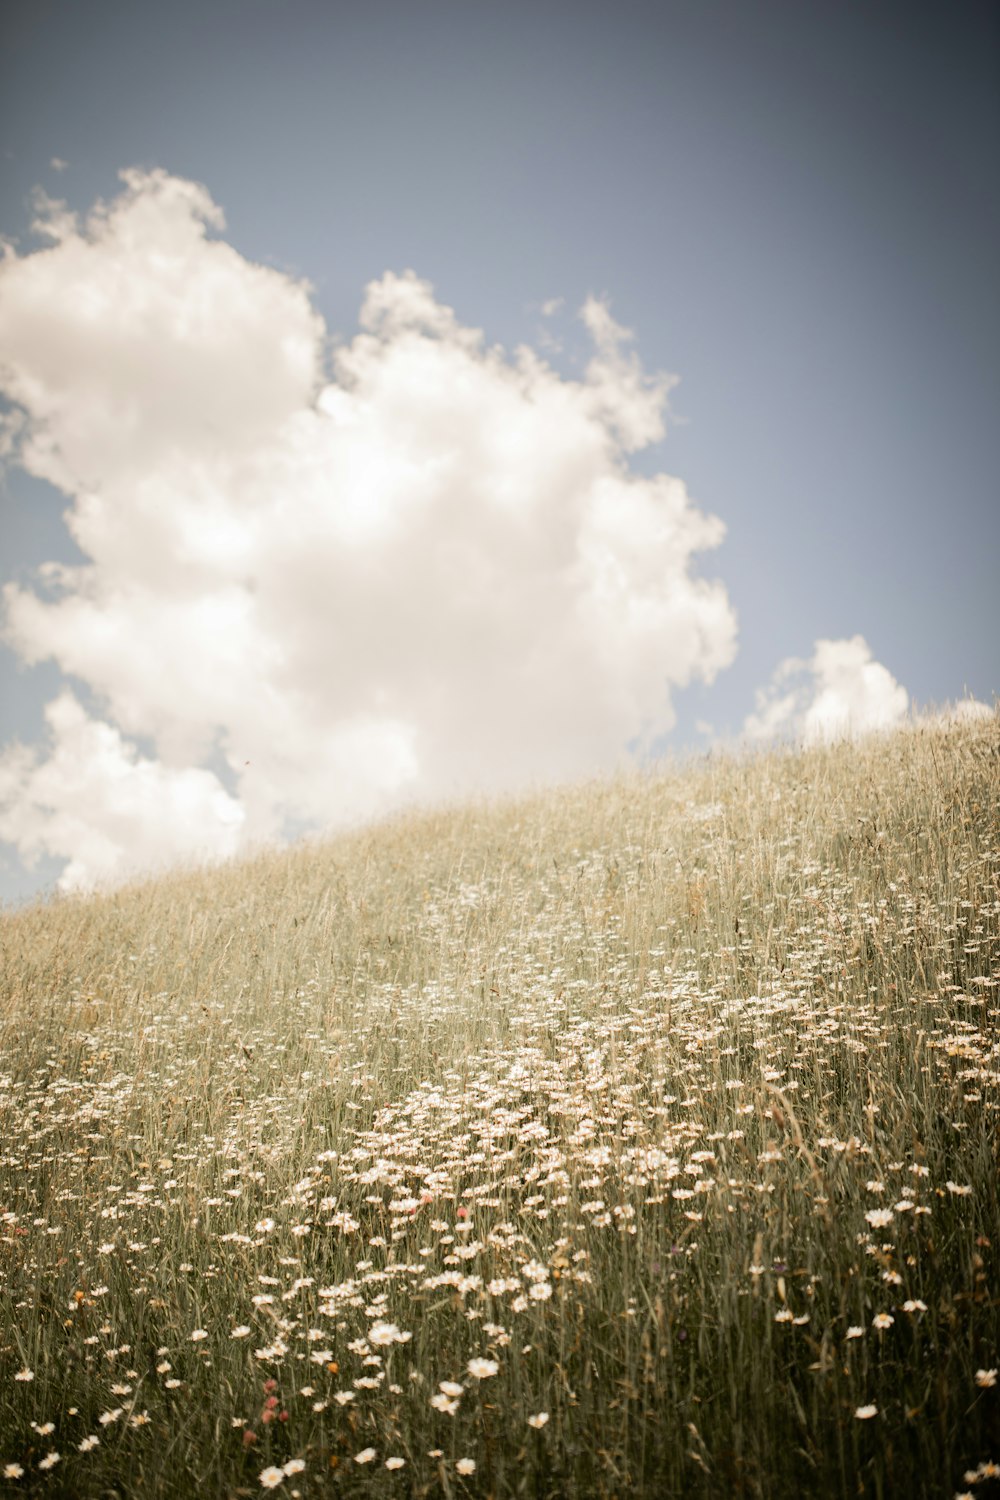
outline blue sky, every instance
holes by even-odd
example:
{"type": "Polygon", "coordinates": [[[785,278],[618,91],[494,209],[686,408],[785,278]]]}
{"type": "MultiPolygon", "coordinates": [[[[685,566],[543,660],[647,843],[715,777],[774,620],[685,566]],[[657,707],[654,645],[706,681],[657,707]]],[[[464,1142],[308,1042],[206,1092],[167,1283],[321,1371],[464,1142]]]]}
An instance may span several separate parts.
{"type": "MultiPolygon", "coordinates": [[[[46,251],[69,262],[66,242],[32,235],[37,186],[81,215],[121,194],[125,167],[202,184],[226,218],[210,233],[243,259],[311,283],[310,305],[335,345],[351,347],[368,283],[411,268],[487,347],[530,345],[582,402],[595,347],[637,357],[647,375],[675,373],[664,436],[618,450],[608,471],[682,479],[692,516],[718,516],[727,532],[719,545],[662,541],[664,563],[684,552],[678,607],[662,608],[665,715],[656,716],[654,640],[609,629],[619,654],[593,694],[600,723],[568,701],[562,719],[529,716],[494,765],[475,734],[465,745],[455,712],[426,723],[405,683],[385,680],[377,709],[359,697],[348,740],[329,716],[341,663],[362,649],[320,603],[314,616],[331,642],[327,708],[301,723],[332,756],[385,761],[383,774],[351,801],[371,814],[410,794],[442,795],[483,784],[554,778],[610,763],[616,734],[653,724],[651,746],[689,748],[740,730],[781,662],[799,659],[798,714],[859,672],[881,704],[942,702],[968,692],[989,703],[1000,687],[997,470],[1000,397],[1000,19],[984,5],[662,3],[608,7],[273,3],[13,3],[5,8],[0,117],[0,226],[23,266],[46,251]],[[695,579],[719,580],[734,623],[698,614],[695,579]],[[576,315],[591,298],[635,338],[614,344],[576,315]],[[823,660],[816,645],[860,637],[868,651],[823,660]],[[696,619],[702,646],[684,653],[676,642],[696,619]],[[612,680],[630,683],[628,704],[615,697],[612,680]]],[[[19,900],[75,867],[113,874],[186,853],[152,830],[116,865],[129,820],[80,832],[95,784],[81,784],[53,813],[54,737],[78,748],[106,726],[118,770],[145,757],[197,823],[209,802],[228,830],[246,806],[256,839],[342,818],[343,809],[300,785],[289,757],[261,772],[267,788],[239,785],[253,731],[238,712],[174,735],[166,699],[140,704],[106,662],[98,668],[70,646],[28,666],[56,636],[28,625],[0,655],[0,747],[21,743],[36,761],[7,763],[7,795],[32,811],[5,823],[0,896],[19,900]],[[43,712],[68,684],[86,724],[67,710],[56,729],[43,712]]],[[[91,470],[43,480],[15,445],[0,485],[0,579],[37,593],[39,564],[89,560],[64,523],[91,470]]],[[[127,637],[139,616],[115,612],[111,563],[126,478],[87,456],[106,489],[98,610],[127,637]]],[[[442,650],[439,674],[420,678],[427,701],[449,693],[484,716],[468,661],[442,650]]],[[[4,388],[38,430],[50,417],[19,399],[41,331],[4,319],[23,381],[4,388]]],[[[537,667],[586,689],[586,657],[580,653],[537,667]]],[[[643,599],[628,534],[619,522],[617,563],[643,599]]],[[[522,664],[505,688],[514,707],[536,659],[526,636],[522,664]]],[[[541,591],[503,574],[523,616],[541,591]]],[[[552,638],[570,616],[540,612],[536,631],[552,638]]],[[[59,340],[57,293],[51,360],[70,359],[59,340]]],[[[448,527],[451,499],[442,497],[435,527],[448,527]]],[[[26,282],[9,278],[10,298],[24,303],[26,282]]],[[[426,531],[427,559],[444,533],[426,531]]]]}

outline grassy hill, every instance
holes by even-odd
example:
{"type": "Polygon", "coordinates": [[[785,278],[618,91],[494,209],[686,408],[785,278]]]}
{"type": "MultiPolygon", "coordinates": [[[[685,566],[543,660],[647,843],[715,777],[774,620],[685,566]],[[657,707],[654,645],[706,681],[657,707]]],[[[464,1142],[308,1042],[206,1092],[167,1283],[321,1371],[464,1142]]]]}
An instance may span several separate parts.
{"type": "Polygon", "coordinates": [[[91,1496],[380,1495],[609,1496],[988,1495],[999,1450],[1000,733],[995,719],[798,753],[723,759],[503,805],[408,817],[338,840],[95,898],[47,904],[0,920],[0,1492],[91,1496]]]}

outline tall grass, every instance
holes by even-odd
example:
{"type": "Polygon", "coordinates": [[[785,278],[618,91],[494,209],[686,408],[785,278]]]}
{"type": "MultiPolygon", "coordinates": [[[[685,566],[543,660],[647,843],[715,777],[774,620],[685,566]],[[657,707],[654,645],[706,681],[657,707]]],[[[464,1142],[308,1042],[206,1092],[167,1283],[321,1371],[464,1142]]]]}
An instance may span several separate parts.
{"type": "Polygon", "coordinates": [[[723,1496],[985,1495],[1000,1448],[998,1261],[1000,738],[996,719],[800,753],[725,759],[500,806],[408,817],[340,840],[92,898],[43,905],[0,921],[0,1230],[0,1490],[80,1496],[368,1495],[723,1496]]]}

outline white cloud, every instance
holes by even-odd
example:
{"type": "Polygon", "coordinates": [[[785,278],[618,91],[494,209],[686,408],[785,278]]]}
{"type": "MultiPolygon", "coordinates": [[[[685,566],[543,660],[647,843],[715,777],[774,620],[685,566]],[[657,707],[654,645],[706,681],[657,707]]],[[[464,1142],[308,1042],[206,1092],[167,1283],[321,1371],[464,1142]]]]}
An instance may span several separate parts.
{"type": "Polygon", "coordinates": [[[245,812],[211,772],[197,768],[173,770],[137,754],[113,727],[90,718],[71,692],[64,692],[45,709],[51,740],[47,756],[16,745],[0,757],[0,836],[16,844],[29,862],[42,853],[70,858],[60,883],[66,889],[153,870],[177,861],[224,857],[238,849],[245,812]]]}
{"type": "Polygon", "coordinates": [[[950,716],[961,723],[983,722],[994,717],[996,710],[989,705],[972,697],[968,697],[957,702],[951,707],[950,716]]]}
{"type": "Polygon", "coordinates": [[[970,725],[976,723],[982,723],[995,717],[996,709],[973,697],[969,696],[949,705],[936,714],[928,715],[929,721],[942,726],[957,725],[970,725]]]}
{"type": "Polygon", "coordinates": [[[77,217],[68,208],[65,201],[53,198],[40,187],[32,192],[32,203],[35,213],[31,226],[32,233],[42,238],[58,241],[65,239],[77,229],[77,217]]]}
{"type": "Polygon", "coordinates": [[[596,347],[596,353],[587,366],[586,377],[591,393],[591,409],[615,434],[624,452],[635,451],[659,440],[664,434],[664,412],[669,391],[677,382],[675,377],[662,374],[651,378],[645,374],[636,355],[624,353],[624,347],[635,335],[616,323],[606,302],[590,296],[581,310],[580,316],[596,347]]]}
{"type": "Polygon", "coordinates": [[[776,670],[769,685],[756,693],[756,711],[745,720],[743,734],[751,740],[785,737],[815,743],[887,729],[905,721],[910,697],[885,666],[874,660],[865,639],[858,635],[847,639],[817,641],[811,659],[787,658],[776,670]]]}
{"type": "Polygon", "coordinates": [[[81,885],[193,848],[153,806],[164,791],[206,809],[205,838],[218,852],[305,826],[330,827],[411,800],[572,776],[616,763],[631,740],[646,742],[672,727],[671,688],[716,675],[735,655],[736,622],[723,585],[695,576],[696,554],[721,542],[724,526],[695,507],[679,479],[630,473],[626,455],[660,438],[670,377],[646,375],[605,304],[590,298],[581,313],[596,348],[582,379],[562,379],[532,350],[490,348],[412,272],[385,275],[366,288],[358,335],[325,365],[326,330],[303,282],[248,262],[220,237],[224,219],[203,187],[158,173],[125,172],[123,193],[79,223],[61,204],[37,204],[51,245],[0,261],[0,387],[24,413],[7,431],[20,463],[69,495],[68,526],[88,561],[77,568],[50,567],[42,590],[5,589],[7,641],[30,663],[52,657],[107,706],[108,724],[73,717],[60,698],[49,752],[5,751],[0,835],[71,860],[62,884],[81,885]],[[127,816],[92,790],[116,778],[136,790],[127,816]],[[235,797],[200,766],[219,753],[229,765],[235,797]],[[139,759],[126,736],[152,741],[158,760],[139,759]]]}

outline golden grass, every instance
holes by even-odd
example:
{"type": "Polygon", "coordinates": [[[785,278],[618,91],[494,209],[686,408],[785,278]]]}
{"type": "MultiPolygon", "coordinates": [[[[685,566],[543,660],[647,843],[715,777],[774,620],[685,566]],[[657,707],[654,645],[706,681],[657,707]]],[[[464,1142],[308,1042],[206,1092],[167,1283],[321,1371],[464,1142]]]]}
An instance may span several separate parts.
{"type": "Polygon", "coordinates": [[[996,718],[799,753],[722,759],[500,805],[400,818],[364,833],[85,900],[61,901],[2,918],[0,1489],[80,1496],[294,1494],[569,1496],[986,1494],[1000,1446],[998,1291],[1000,740],[996,718]]]}

